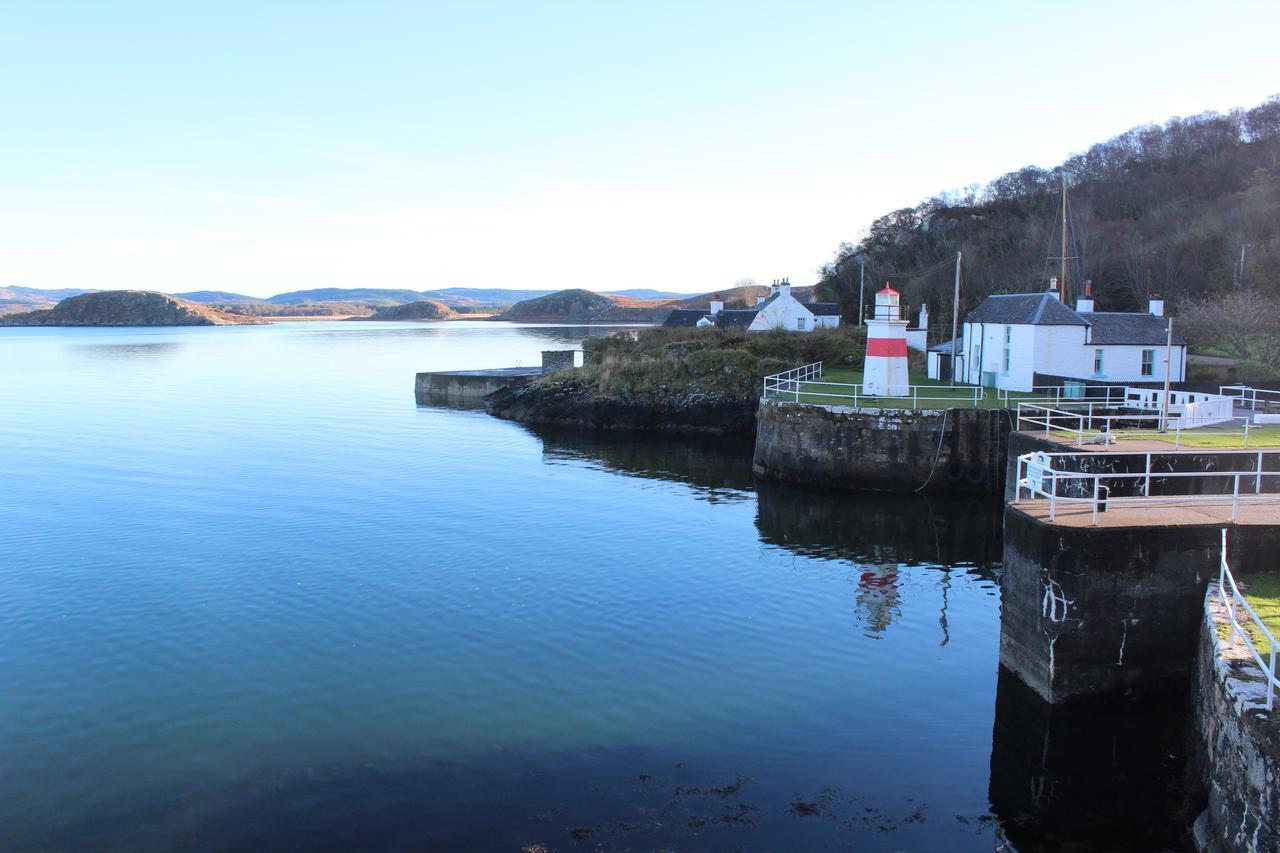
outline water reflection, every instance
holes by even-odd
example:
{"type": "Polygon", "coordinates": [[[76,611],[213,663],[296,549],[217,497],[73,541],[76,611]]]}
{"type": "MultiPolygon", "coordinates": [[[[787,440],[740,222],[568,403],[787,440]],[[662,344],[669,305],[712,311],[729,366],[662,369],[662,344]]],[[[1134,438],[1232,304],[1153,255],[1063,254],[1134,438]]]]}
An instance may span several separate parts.
{"type": "Polygon", "coordinates": [[[616,433],[526,424],[525,429],[543,442],[543,461],[547,464],[585,464],[616,474],[681,483],[691,487],[697,497],[712,502],[739,501],[749,499],[753,483],[751,468],[752,443],[750,439],[701,436],[684,436],[676,437],[638,432],[616,433]]]}
{"type": "Polygon", "coordinates": [[[83,344],[73,345],[82,354],[96,360],[125,360],[130,361],[155,360],[172,356],[184,346],[181,342],[173,341],[141,342],[132,342],[83,344]]]}
{"type": "Polygon", "coordinates": [[[1066,850],[1117,851],[1186,849],[1188,819],[1181,813],[1186,699],[1183,691],[1164,691],[1124,702],[1084,701],[1055,706],[1044,702],[1012,674],[1001,667],[997,687],[991,763],[990,800],[1006,837],[1019,850],[1066,850]]]}

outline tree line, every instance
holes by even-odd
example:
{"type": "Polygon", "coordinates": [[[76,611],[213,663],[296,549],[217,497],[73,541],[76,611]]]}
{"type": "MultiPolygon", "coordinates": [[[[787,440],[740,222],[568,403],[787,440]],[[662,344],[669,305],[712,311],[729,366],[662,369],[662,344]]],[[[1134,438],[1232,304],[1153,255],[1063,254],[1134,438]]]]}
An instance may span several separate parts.
{"type": "MultiPolygon", "coordinates": [[[[840,244],[832,261],[820,268],[820,294],[840,302],[847,318],[856,318],[860,267],[865,265],[868,284],[937,264],[964,252],[961,316],[991,293],[1043,291],[1049,276],[1058,274],[1061,239],[1060,186],[1067,185],[1070,215],[1068,295],[1078,294],[1081,282],[1092,279],[1099,310],[1132,310],[1144,306],[1148,293],[1164,294],[1174,309],[1215,296],[1246,291],[1269,304],[1280,304],[1280,95],[1251,109],[1213,112],[1137,127],[1094,146],[1051,169],[1029,166],[1004,174],[987,184],[946,192],[876,219],[859,242],[840,244]]],[[[949,323],[953,280],[946,267],[921,275],[894,278],[910,304],[930,303],[934,320],[949,323]]]]}

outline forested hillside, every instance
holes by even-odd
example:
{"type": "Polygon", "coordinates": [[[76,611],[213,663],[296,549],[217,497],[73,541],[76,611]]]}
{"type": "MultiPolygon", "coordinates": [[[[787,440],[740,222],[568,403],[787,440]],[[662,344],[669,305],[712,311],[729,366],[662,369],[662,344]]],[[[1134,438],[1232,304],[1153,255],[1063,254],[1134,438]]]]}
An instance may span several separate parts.
{"type": "Polygon", "coordinates": [[[859,265],[865,264],[868,287],[891,278],[910,304],[930,303],[935,320],[949,322],[955,253],[964,252],[962,314],[990,293],[1042,290],[1049,276],[1058,274],[1058,261],[1046,259],[1060,255],[1060,183],[1065,179],[1069,198],[1071,263],[1065,295],[1076,296],[1083,280],[1093,279],[1100,310],[1125,310],[1138,307],[1148,292],[1161,292],[1174,308],[1204,294],[1246,289],[1263,298],[1280,299],[1280,95],[1252,109],[1171,119],[1163,125],[1141,126],[1099,144],[1051,169],[1029,166],[997,178],[987,185],[943,194],[876,219],[860,243],[840,245],[835,260],[822,269],[821,289],[844,306],[847,318],[857,314],[859,265]],[[898,275],[927,267],[937,268],[923,275],[898,275]]]}

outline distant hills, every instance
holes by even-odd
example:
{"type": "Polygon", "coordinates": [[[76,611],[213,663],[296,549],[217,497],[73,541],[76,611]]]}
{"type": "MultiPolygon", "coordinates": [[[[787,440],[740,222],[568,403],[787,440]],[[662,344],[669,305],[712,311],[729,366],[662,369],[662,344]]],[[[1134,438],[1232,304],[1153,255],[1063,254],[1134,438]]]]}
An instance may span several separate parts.
{"type": "Polygon", "coordinates": [[[205,305],[182,300],[157,292],[135,291],[101,291],[70,296],[60,301],[52,308],[0,315],[0,326],[184,326],[245,325],[266,322],[255,318],[227,313],[205,305]]]}
{"type": "MultiPolygon", "coordinates": [[[[169,294],[181,300],[231,308],[234,312],[262,316],[295,316],[312,312],[303,306],[315,306],[314,313],[318,315],[366,315],[379,309],[423,301],[434,301],[455,310],[491,309],[494,313],[509,308],[520,302],[554,294],[552,290],[479,288],[457,287],[422,291],[406,289],[358,288],[319,288],[281,293],[264,299],[230,291],[200,290],[169,294]]],[[[65,298],[95,291],[91,289],[64,288],[47,290],[20,286],[0,287],[0,313],[25,310],[50,306],[65,298]]],[[[609,291],[604,295],[643,300],[668,300],[680,297],[684,294],[645,288],[609,291]]]]}
{"type": "MultiPolygon", "coordinates": [[[[569,289],[519,302],[494,319],[522,322],[579,322],[583,323],[604,322],[659,322],[665,319],[674,306],[669,299],[643,300],[621,295],[597,293],[582,289],[569,289]]],[[[709,297],[703,296],[704,305],[709,297]]]]}

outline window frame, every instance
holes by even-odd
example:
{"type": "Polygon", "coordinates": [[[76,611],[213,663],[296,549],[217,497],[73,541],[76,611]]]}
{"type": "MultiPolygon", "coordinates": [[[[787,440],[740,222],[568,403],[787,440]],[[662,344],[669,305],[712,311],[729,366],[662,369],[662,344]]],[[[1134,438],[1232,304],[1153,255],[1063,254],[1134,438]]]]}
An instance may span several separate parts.
{"type": "Polygon", "coordinates": [[[1142,349],[1140,357],[1140,375],[1144,377],[1150,377],[1154,378],[1155,374],[1154,368],[1155,362],[1155,349],[1142,349]]]}

